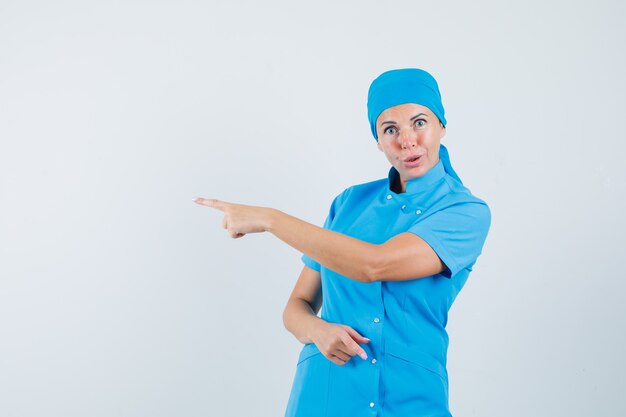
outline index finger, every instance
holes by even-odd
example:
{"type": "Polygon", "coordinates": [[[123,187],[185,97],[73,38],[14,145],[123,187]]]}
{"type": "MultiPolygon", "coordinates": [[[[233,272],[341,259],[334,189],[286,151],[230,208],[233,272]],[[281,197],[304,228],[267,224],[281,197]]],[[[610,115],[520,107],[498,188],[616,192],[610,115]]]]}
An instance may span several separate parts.
{"type": "Polygon", "coordinates": [[[358,354],[363,360],[367,360],[367,355],[364,349],[351,338],[350,337],[348,341],[344,341],[344,343],[352,353],[347,353],[353,356],[358,354]]]}
{"type": "Polygon", "coordinates": [[[223,211],[227,203],[224,202],[216,199],[215,199],[196,198],[192,200],[198,204],[203,205],[217,209],[223,211]]]}

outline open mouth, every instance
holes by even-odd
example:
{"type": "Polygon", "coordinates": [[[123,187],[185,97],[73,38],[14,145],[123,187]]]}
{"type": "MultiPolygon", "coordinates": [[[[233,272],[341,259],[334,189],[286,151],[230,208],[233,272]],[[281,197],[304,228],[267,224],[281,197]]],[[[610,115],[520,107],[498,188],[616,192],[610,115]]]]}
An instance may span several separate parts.
{"type": "Polygon", "coordinates": [[[420,159],[421,155],[414,155],[405,159],[404,162],[408,162],[409,163],[414,162],[420,159]]]}

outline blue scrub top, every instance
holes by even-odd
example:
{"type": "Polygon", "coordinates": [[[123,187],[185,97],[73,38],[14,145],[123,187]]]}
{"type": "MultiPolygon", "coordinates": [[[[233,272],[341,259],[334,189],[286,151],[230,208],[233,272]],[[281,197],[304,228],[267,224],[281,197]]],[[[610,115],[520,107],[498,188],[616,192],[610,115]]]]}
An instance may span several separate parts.
{"type": "Polygon", "coordinates": [[[462,183],[448,175],[441,161],[422,176],[408,181],[405,193],[400,193],[399,174],[392,166],[388,178],[348,187],[334,199],[323,227],[375,244],[381,244],[396,235],[407,231],[418,235],[430,245],[447,267],[442,273],[423,278],[403,281],[358,282],[332,271],[305,255],[301,257],[305,264],[321,274],[323,298],[321,318],[329,322],[349,325],[371,341],[362,345],[369,358],[365,361],[355,355],[343,366],[336,365],[325,357],[313,343],[304,345],[300,354],[285,417],[360,416],[402,417],[413,416],[450,416],[448,408],[448,378],[446,368],[448,337],[445,329],[449,309],[464,284],[481,251],[491,223],[491,213],[486,203],[473,195],[462,183]]]}

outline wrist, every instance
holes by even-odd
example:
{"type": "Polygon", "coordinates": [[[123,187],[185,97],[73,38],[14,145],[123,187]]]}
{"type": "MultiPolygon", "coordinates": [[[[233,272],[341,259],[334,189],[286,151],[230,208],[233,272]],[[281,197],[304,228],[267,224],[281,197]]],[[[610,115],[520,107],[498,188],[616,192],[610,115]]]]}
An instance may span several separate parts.
{"type": "Polygon", "coordinates": [[[308,324],[306,332],[306,338],[313,343],[317,340],[317,336],[321,327],[325,325],[326,321],[322,319],[315,315],[316,316],[312,316],[310,321],[308,324]]]}
{"type": "Polygon", "coordinates": [[[275,230],[275,226],[282,212],[276,209],[272,208],[267,208],[267,214],[264,228],[266,232],[270,232],[271,233],[275,230]]]}

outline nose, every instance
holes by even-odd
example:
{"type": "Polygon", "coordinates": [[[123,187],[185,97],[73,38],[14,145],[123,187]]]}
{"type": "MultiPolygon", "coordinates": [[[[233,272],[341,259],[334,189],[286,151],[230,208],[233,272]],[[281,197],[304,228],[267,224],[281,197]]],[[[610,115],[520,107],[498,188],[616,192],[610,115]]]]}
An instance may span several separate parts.
{"type": "Polygon", "coordinates": [[[403,150],[404,149],[409,149],[415,147],[417,142],[417,134],[409,129],[405,129],[400,132],[399,137],[400,144],[403,150]]]}

